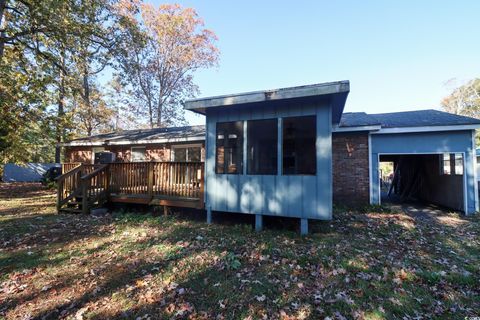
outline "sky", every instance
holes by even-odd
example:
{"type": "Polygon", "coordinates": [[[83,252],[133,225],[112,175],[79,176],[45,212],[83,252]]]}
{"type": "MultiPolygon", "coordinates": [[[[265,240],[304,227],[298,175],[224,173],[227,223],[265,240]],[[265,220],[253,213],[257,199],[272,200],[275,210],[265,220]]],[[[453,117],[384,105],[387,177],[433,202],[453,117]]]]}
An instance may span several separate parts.
{"type": "MultiPolygon", "coordinates": [[[[177,0],[180,5],[194,8],[205,23],[205,27],[214,31],[219,38],[220,60],[219,67],[200,71],[195,74],[195,82],[200,88],[200,97],[237,93],[343,80],[349,80],[351,90],[346,103],[345,112],[363,111],[369,113],[376,113],[426,109],[439,109],[441,100],[451,92],[456,85],[480,76],[480,0],[392,1],[325,0],[311,1],[249,1],[177,0]]],[[[187,112],[187,120],[193,124],[204,124],[204,117],[187,112]]]]}

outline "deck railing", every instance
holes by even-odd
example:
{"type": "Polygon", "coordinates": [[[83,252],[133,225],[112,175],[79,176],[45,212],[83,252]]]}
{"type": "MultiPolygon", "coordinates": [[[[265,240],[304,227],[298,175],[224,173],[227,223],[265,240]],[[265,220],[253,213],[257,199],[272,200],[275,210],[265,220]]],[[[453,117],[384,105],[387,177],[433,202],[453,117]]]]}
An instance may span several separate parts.
{"type": "Polygon", "coordinates": [[[82,212],[86,212],[93,206],[98,205],[109,200],[122,202],[139,203],[149,203],[156,198],[158,204],[194,206],[198,208],[203,208],[204,180],[204,162],[127,162],[125,163],[112,163],[104,165],[95,165],[85,164],[75,167],[58,178],[58,206],[59,210],[68,202],[77,198],[82,200],[82,212]]]}
{"type": "Polygon", "coordinates": [[[80,187],[82,172],[81,165],[74,168],[63,174],[56,179],[57,183],[57,208],[58,212],[65,204],[74,199],[78,194],[79,196],[81,191],[80,187]]]}
{"type": "Polygon", "coordinates": [[[204,166],[203,162],[132,162],[128,163],[110,163],[110,193],[157,196],[156,195],[177,197],[194,198],[203,198],[203,182],[204,166]]]}
{"type": "Polygon", "coordinates": [[[81,163],[62,163],[62,174],[64,174],[81,165],[81,163]]]}

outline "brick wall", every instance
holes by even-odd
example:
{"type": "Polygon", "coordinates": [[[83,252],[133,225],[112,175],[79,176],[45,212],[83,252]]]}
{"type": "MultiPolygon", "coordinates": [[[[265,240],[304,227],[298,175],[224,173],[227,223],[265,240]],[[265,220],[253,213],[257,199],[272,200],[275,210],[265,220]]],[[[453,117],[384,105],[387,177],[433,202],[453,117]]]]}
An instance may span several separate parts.
{"type": "Polygon", "coordinates": [[[69,163],[77,162],[86,163],[91,163],[92,155],[92,147],[66,147],[65,150],[65,157],[64,162],[69,163]]]}
{"type": "Polygon", "coordinates": [[[353,206],[358,205],[364,205],[369,203],[369,161],[368,138],[368,133],[333,133],[332,140],[333,182],[333,201],[337,204],[353,206]]]}

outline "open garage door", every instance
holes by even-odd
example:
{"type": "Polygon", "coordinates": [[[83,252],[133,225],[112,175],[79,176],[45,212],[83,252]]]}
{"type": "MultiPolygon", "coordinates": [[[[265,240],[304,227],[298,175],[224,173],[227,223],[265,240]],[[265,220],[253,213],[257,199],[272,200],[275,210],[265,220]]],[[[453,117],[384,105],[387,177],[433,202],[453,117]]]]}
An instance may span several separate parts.
{"type": "Polygon", "coordinates": [[[464,153],[446,153],[444,154],[379,154],[380,165],[379,170],[381,197],[381,202],[421,202],[427,204],[433,204],[455,210],[465,211],[466,207],[465,189],[466,183],[464,171],[464,153]]]}

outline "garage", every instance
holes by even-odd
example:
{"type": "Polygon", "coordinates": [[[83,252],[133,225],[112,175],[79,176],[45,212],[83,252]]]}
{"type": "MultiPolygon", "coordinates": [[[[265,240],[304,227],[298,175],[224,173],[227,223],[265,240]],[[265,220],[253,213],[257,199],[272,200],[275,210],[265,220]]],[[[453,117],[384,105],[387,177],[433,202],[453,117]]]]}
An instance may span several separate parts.
{"type": "Polygon", "coordinates": [[[464,211],[466,207],[465,199],[465,191],[466,181],[464,173],[464,153],[443,153],[439,154],[379,154],[380,170],[380,182],[381,194],[380,203],[408,204],[412,203],[426,205],[434,205],[453,210],[460,211],[464,211]]]}
{"type": "Polygon", "coordinates": [[[470,214],[478,212],[478,196],[476,178],[475,137],[474,130],[466,130],[465,126],[433,127],[435,126],[426,127],[383,129],[370,133],[372,178],[371,185],[371,202],[379,204],[389,201],[419,201],[426,204],[433,204],[470,214]],[[387,178],[385,168],[390,164],[392,173],[387,178]]]}

